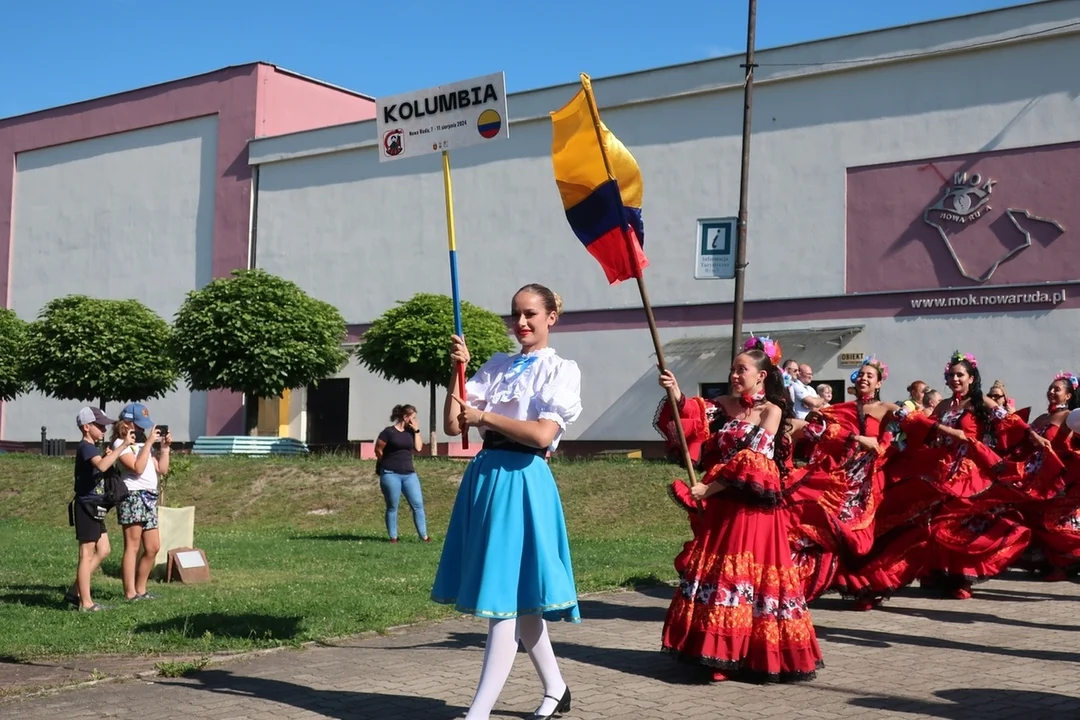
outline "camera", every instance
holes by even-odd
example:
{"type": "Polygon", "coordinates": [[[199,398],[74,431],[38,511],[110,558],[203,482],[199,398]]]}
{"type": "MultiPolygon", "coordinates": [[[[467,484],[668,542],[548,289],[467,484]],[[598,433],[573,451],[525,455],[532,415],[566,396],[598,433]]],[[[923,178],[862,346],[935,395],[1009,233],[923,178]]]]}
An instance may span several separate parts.
{"type": "MultiPolygon", "coordinates": [[[[145,443],[147,439],[146,431],[135,425],[134,430],[136,443],[141,444],[145,443]]],[[[156,427],[158,435],[154,442],[159,443],[161,438],[164,438],[169,432],[169,425],[160,425],[156,427]]]]}

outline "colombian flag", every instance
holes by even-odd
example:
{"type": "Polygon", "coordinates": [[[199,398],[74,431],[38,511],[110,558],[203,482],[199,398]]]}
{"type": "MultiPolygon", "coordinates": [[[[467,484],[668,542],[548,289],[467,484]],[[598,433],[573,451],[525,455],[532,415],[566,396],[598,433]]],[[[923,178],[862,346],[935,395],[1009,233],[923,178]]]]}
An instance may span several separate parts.
{"type": "Polygon", "coordinates": [[[551,113],[553,132],[552,157],[556,182],[570,226],[591,255],[603,266],[609,285],[640,276],[648,261],[643,251],[644,233],[641,212],[643,189],[642,177],[636,161],[624,145],[592,114],[587,93],[591,88],[588,77],[582,75],[583,88],[564,108],[551,113]],[[614,179],[610,178],[605,162],[605,155],[614,179]]]}

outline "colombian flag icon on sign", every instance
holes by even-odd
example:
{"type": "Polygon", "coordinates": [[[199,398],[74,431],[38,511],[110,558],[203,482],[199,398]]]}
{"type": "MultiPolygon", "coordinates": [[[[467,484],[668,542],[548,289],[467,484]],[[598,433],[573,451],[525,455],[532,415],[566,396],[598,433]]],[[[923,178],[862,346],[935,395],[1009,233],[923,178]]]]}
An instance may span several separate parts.
{"type": "Polygon", "coordinates": [[[610,284],[637,277],[649,263],[643,251],[644,231],[641,212],[643,185],[640,169],[631,153],[592,112],[584,87],[564,108],[551,113],[553,132],[552,157],[556,182],[569,224],[586,249],[602,266],[610,284]]]}
{"type": "Polygon", "coordinates": [[[483,111],[478,118],[477,123],[479,134],[484,138],[489,139],[498,135],[501,128],[502,121],[498,112],[490,108],[483,111]]]}

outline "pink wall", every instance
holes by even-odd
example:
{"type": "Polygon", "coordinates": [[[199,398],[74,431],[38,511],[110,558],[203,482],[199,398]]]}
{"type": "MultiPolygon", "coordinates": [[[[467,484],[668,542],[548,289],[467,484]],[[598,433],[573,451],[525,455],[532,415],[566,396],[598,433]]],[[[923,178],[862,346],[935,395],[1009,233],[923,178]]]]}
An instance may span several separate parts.
{"type": "MultiPolygon", "coordinates": [[[[938,231],[924,220],[924,211],[944,197],[955,173],[976,174],[996,181],[989,196],[987,213],[972,222],[958,223],[934,211],[929,218],[943,228],[967,274],[980,279],[992,270],[994,263],[1025,242],[1023,229],[1031,234],[1031,245],[1000,265],[982,285],[999,285],[1080,280],[1080,257],[1069,234],[1080,229],[1080,207],[1075,192],[1080,164],[1080,142],[940,159],[850,169],[847,178],[847,262],[846,290],[850,293],[954,287],[975,288],[981,284],[962,275],[938,231]],[[1021,209],[1061,224],[1065,233],[1051,223],[1027,218],[1009,209],[1021,209]]],[[[974,205],[979,201],[975,195],[968,195],[974,205]]]]}
{"type": "Polygon", "coordinates": [[[254,137],[263,137],[304,131],[322,127],[359,121],[374,118],[375,104],[373,99],[327,86],[268,65],[260,65],[259,70],[257,108],[257,124],[254,137]]]}
{"type": "MultiPolygon", "coordinates": [[[[12,247],[15,199],[15,160],[18,153],[205,116],[217,115],[218,127],[214,216],[213,277],[225,277],[234,269],[247,267],[252,173],[248,160],[248,142],[258,135],[290,132],[373,117],[374,101],[257,63],[228,68],[190,78],[0,121],[0,301],[9,308],[12,273],[12,247]]],[[[212,392],[207,401],[207,434],[237,434],[243,430],[242,397],[227,392],[212,392]]],[[[3,424],[3,406],[0,402],[0,432],[3,424]]]]}
{"type": "MultiPolygon", "coordinates": [[[[233,269],[247,266],[251,170],[247,160],[247,146],[254,129],[257,65],[244,65],[125,93],[0,121],[0,296],[6,308],[10,303],[15,192],[15,158],[18,153],[210,115],[218,116],[217,175],[214,210],[214,240],[212,265],[214,278],[225,276],[233,269]]],[[[229,393],[215,392],[208,397],[207,432],[211,434],[242,427],[242,400],[229,393]]]]}

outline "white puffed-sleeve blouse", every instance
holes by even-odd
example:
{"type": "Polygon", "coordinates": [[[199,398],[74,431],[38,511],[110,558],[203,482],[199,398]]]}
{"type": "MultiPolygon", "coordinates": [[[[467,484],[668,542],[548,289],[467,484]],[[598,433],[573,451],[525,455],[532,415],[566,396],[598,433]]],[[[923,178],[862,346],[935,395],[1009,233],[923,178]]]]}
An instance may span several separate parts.
{"type": "Polygon", "coordinates": [[[466,384],[467,401],[469,405],[483,411],[525,421],[547,419],[557,423],[560,427],[548,449],[552,452],[556,449],[566,428],[579,417],[582,409],[580,397],[581,375],[575,361],[560,358],[552,348],[544,348],[527,354],[518,353],[513,355],[499,353],[490,358],[466,384]]]}

